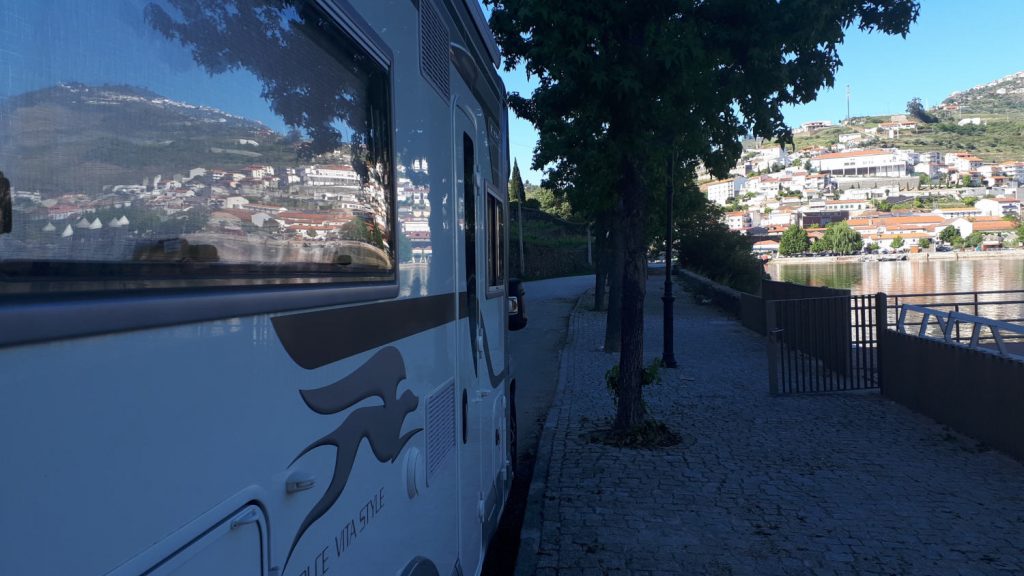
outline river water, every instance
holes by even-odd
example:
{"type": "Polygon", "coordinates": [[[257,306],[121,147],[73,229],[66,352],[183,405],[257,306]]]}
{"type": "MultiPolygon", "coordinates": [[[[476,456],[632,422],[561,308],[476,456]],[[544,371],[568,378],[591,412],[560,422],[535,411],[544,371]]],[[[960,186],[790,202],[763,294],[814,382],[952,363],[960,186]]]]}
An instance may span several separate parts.
{"type": "Polygon", "coordinates": [[[948,292],[966,292],[1000,290],[1024,290],[1024,259],[999,258],[995,259],[940,260],[920,261],[819,263],[811,264],[769,264],[766,268],[772,279],[815,286],[849,289],[855,294],[872,294],[880,291],[889,294],[930,294],[948,292]]]}
{"type": "MultiPolygon", "coordinates": [[[[858,262],[799,264],[795,263],[780,264],[770,263],[766,268],[772,279],[808,285],[848,289],[854,294],[871,294],[882,292],[892,295],[995,291],[1024,290],[1024,259],[1010,258],[983,259],[877,262],[858,262]]],[[[984,302],[1024,300],[1024,292],[1013,294],[988,294],[979,296],[980,306],[974,307],[974,296],[940,296],[905,299],[900,301],[918,304],[961,302],[960,310],[970,314],[1015,321],[1024,318],[1024,305],[1018,304],[985,305],[984,302]]]]}

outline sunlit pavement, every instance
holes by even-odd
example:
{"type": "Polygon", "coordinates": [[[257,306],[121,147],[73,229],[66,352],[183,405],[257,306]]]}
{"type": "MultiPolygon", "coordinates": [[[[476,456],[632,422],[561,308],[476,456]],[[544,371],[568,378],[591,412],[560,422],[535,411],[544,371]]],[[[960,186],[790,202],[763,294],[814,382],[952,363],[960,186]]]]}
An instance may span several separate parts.
{"type": "MultiPolygon", "coordinates": [[[[559,387],[541,442],[517,573],[542,575],[785,574],[1000,574],[1024,572],[1024,465],[974,442],[875,394],[769,397],[764,340],[711,307],[698,306],[689,295],[677,290],[675,336],[679,369],[663,371],[663,382],[644,389],[649,411],[685,438],[680,446],[658,450],[615,449],[586,441],[586,433],[608,425],[614,407],[603,377],[615,358],[600,351],[604,316],[580,306],[573,314],[562,362],[559,387]]],[[[647,355],[652,361],[661,354],[661,276],[652,276],[648,284],[647,355]]]]}

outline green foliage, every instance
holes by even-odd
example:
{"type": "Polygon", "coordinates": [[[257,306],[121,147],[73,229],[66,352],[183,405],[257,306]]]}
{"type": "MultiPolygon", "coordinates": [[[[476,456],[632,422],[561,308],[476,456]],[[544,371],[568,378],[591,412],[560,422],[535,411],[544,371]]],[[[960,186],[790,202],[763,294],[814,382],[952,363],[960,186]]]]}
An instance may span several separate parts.
{"type": "Polygon", "coordinates": [[[696,186],[691,185],[677,191],[675,218],[675,252],[682,266],[713,280],[744,292],[757,293],[763,276],[763,265],[751,254],[752,243],[749,238],[730,231],[722,221],[723,209],[709,202],[696,186]]]}
{"type": "Polygon", "coordinates": [[[872,201],[873,206],[874,204],[875,209],[881,212],[891,212],[893,206],[889,201],[885,200],[876,200],[872,201]]]}
{"type": "Polygon", "coordinates": [[[819,237],[811,246],[811,253],[820,253],[825,252],[830,250],[829,244],[823,239],[819,237]]]}
{"type": "Polygon", "coordinates": [[[896,250],[900,249],[904,246],[905,242],[902,236],[896,236],[891,243],[891,247],[896,250]]]}
{"type": "MultiPolygon", "coordinates": [[[[978,198],[973,196],[964,197],[962,201],[964,206],[969,207],[974,207],[978,200],[978,198]]],[[[967,179],[967,183],[969,184],[970,176],[964,176],[963,178],[967,179]]]]}
{"type": "Polygon", "coordinates": [[[1004,245],[1010,247],[1020,247],[1024,242],[1024,225],[1022,225],[1017,227],[1009,237],[1004,241],[1004,245]]]}
{"type": "Polygon", "coordinates": [[[984,239],[984,235],[979,231],[974,231],[964,239],[964,245],[970,248],[974,248],[981,245],[984,239]]]}
{"type": "Polygon", "coordinates": [[[570,220],[573,216],[573,210],[569,202],[564,195],[558,194],[553,190],[527,183],[525,187],[526,206],[531,207],[536,207],[544,212],[558,217],[564,220],[570,220]]]}
{"type": "MultiPolygon", "coordinates": [[[[1018,110],[1015,114],[984,117],[988,124],[981,126],[957,126],[955,120],[932,124],[919,124],[917,131],[901,133],[900,145],[915,149],[933,150],[940,152],[960,152],[967,149],[987,161],[999,162],[1019,160],[1024,157],[1024,113],[1018,110]]],[[[798,149],[810,146],[829,146],[837,144],[839,135],[850,132],[846,127],[818,131],[810,135],[800,135],[795,138],[795,144],[798,149]]]]}
{"type": "Polygon", "coordinates": [[[966,124],[962,126],[956,123],[948,122],[950,123],[942,123],[936,127],[939,132],[964,136],[977,136],[983,134],[987,131],[987,126],[985,125],[966,124]]]}
{"type": "Polygon", "coordinates": [[[908,114],[921,121],[927,124],[938,122],[938,118],[928,112],[923,105],[920,98],[914,96],[907,104],[906,110],[908,114]]]}
{"type": "MultiPolygon", "coordinates": [[[[970,175],[965,174],[961,176],[960,180],[962,185],[965,186],[970,186],[971,184],[972,179],[970,175]]],[[[973,207],[973,201],[972,203],[968,205],[973,207]]]]}
{"type": "Polygon", "coordinates": [[[806,252],[810,246],[810,242],[806,231],[795,224],[789,227],[782,235],[780,240],[779,253],[784,256],[806,252]]]}
{"type": "Polygon", "coordinates": [[[953,226],[948,226],[943,229],[939,236],[939,240],[947,244],[955,244],[957,240],[961,240],[961,235],[959,229],[953,226]]]}
{"type": "Polygon", "coordinates": [[[930,238],[923,238],[919,240],[918,245],[922,250],[930,248],[932,243],[930,238]]]}
{"type": "Polygon", "coordinates": [[[852,229],[846,221],[834,222],[827,225],[826,230],[820,242],[825,246],[823,249],[840,254],[852,254],[860,251],[863,245],[863,241],[860,233],[852,229]]]}
{"type": "Polygon", "coordinates": [[[517,160],[515,160],[509,183],[509,200],[513,202],[526,202],[525,190],[517,160]]]}
{"type": "Polygon", "coordinates": [[[926,186],[931,184],[932,182],[930,175],[923,173],[918,173],[919,183],[922,186],[926,186]]]}
{"type": "Polygon", "coordinates": [[[872,242],[865,247],[866,250],[871,253],[874,253],[879,251],[880,247],[877,243],[872,242]]]}
{"type": "MultiPolygon", "coordinates": [[[[813,101],[820,89],[833,84],[840,61],[837,50],[850,26],[904,36],[920,11],[917,0],[834,0],[807,10],[805,3],[777,2],[742,3],[741,11],[734,0],[701,0],[552,2],[548,0],[483,0],[493,8],[490,23],[509,71],[521,65],[537,84],[530,96],[509,94],[510,108],[538,128],[539,138],[533,161],[535,169],[549,166],[546,183],[568,199],[579,215],[612,223],[622,232],[621,253],[624,257],[623,290],[643,295],[642,259],[653,233],[651,216],[672,181],[692,178],[699,163],[717,177],[725,177],[743,151],[740,137],[748,132],[787,143],[793,139],[782,113],[783,106],[813,101]]],[[[623,337],[623,384],[639,397],[637,353],[642,347],[642,333],[623,337]]],[[[726,260],[714,266],[749,270],[749,242],[724,236],[726,260]],[[736,249],[746,243],[746,255],[736,249]]],[[[617,407],[616,428],[630,428],[644,421],[643,403],[617,407]]],[[[621,326],[634,332],[642,325],[640,307],[624,306],[621,326]]],[[[704,229],[717,237],[720,231],[705,224],[704,229]]],[[[689,238],[709,242],[700,233],[689,238]]],[[[708,245],[719,254],[723,247],[708,245]]]]}
{"type": "MultiPolygon", "coordinates": [[[[617,403],[619,396],[620,368],[617,363],[605,373],[606,386],[613,398],[617,403]]],[[[643,369],[641,375],[641,386],[647,386],[661,382],[660,366],[660,361],[656,360],[643,369]]]]}

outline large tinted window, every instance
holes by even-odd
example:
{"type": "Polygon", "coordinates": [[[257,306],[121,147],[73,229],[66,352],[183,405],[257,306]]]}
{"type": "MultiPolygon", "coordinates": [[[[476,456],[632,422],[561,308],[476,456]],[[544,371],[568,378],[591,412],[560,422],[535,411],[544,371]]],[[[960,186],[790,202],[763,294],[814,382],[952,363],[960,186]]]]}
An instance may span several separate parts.
{"type": "Polygon", "coordinates": [[[0,21],[6,22],[0,49],[0,171],[9,183],[12,209],[0,228],[0,292],[23,292],[72,285],[83,287],[269,282],[386,281],[394,279],[393,195],[388,67],[350,39],[338,25],[310,3],[299,0],[125,0],[92,2],[0,0],[0,21]]]}

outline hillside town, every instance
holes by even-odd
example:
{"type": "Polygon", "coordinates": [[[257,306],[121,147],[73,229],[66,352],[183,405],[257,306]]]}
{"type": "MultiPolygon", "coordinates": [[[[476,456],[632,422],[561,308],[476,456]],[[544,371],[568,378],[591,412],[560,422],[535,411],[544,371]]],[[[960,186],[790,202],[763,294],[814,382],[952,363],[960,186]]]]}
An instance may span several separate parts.
{"type": "MultiPolygon", "coordinates": [[[[727,180],[711,180],[709,174],[701,174],[701,188],[711,202],[725,209],[724,220],[730,230],[753,238],[755,252],[769,256],[779,251],[779,240],[787,229],[795,225],[805,230],[811,242],[821,239],[829,223],[844,222],[861,235],[865,252],[916,251],[932,246],[941,249],[944,229],[954,227],[962,238],[977,238],[972,248],[987,251],[1016,243],[1024,181],[1024,161],[990,162],[967,151],[945,153],[907,149],[893,145],[901,132],[916,130],[917,123],[903,115],[896,115],[876,126],[839,136],[839,143],[829,147],[813,147],[791,152],[776,146],[747,149],[727,180]]],[[[833,126],[830,122],[807,122],[793,132],[807,134],[833,126]]],[[[967,118],[963,124],[982,120],[967,118]]]]}
{"type": "MultiPolygon", "coordinates": [[[[370,246],[387,259],[392,209],[387,195],[373,174],[361,175],[353,166],[333,157],[334,163],[315,163],[297,166],[254,164],[239,168],[194,167],[185,173],[152,176],[137,184],[112,184],[99,194],[80,192],[51,195],[14,188],[15,219],[21,222],[14,240],[20,240],[19,255],[40,257],[71,249],[74,260],[95,257],[126,259],[147,241],[167,236],[201,240],[220,246],[219,260],[249,260],[252,246],[273,247],[290,255],[277,257],[264,249],[259,260],[317,261],[317,248],[354,242],[370,246]],[[231,244],[247,246],[248,250],[226,250],[231,244]],[[296,256],[305,249],[309,254],[296,256]]],[[[402,256],[407,260],[426,260],[431,254],[428,219],[430,215],[429,189],[414,184],[412,178],[424,180],[429,168],[425,160],[399,169],[396,205],[402,224],[402,256]]]]}

